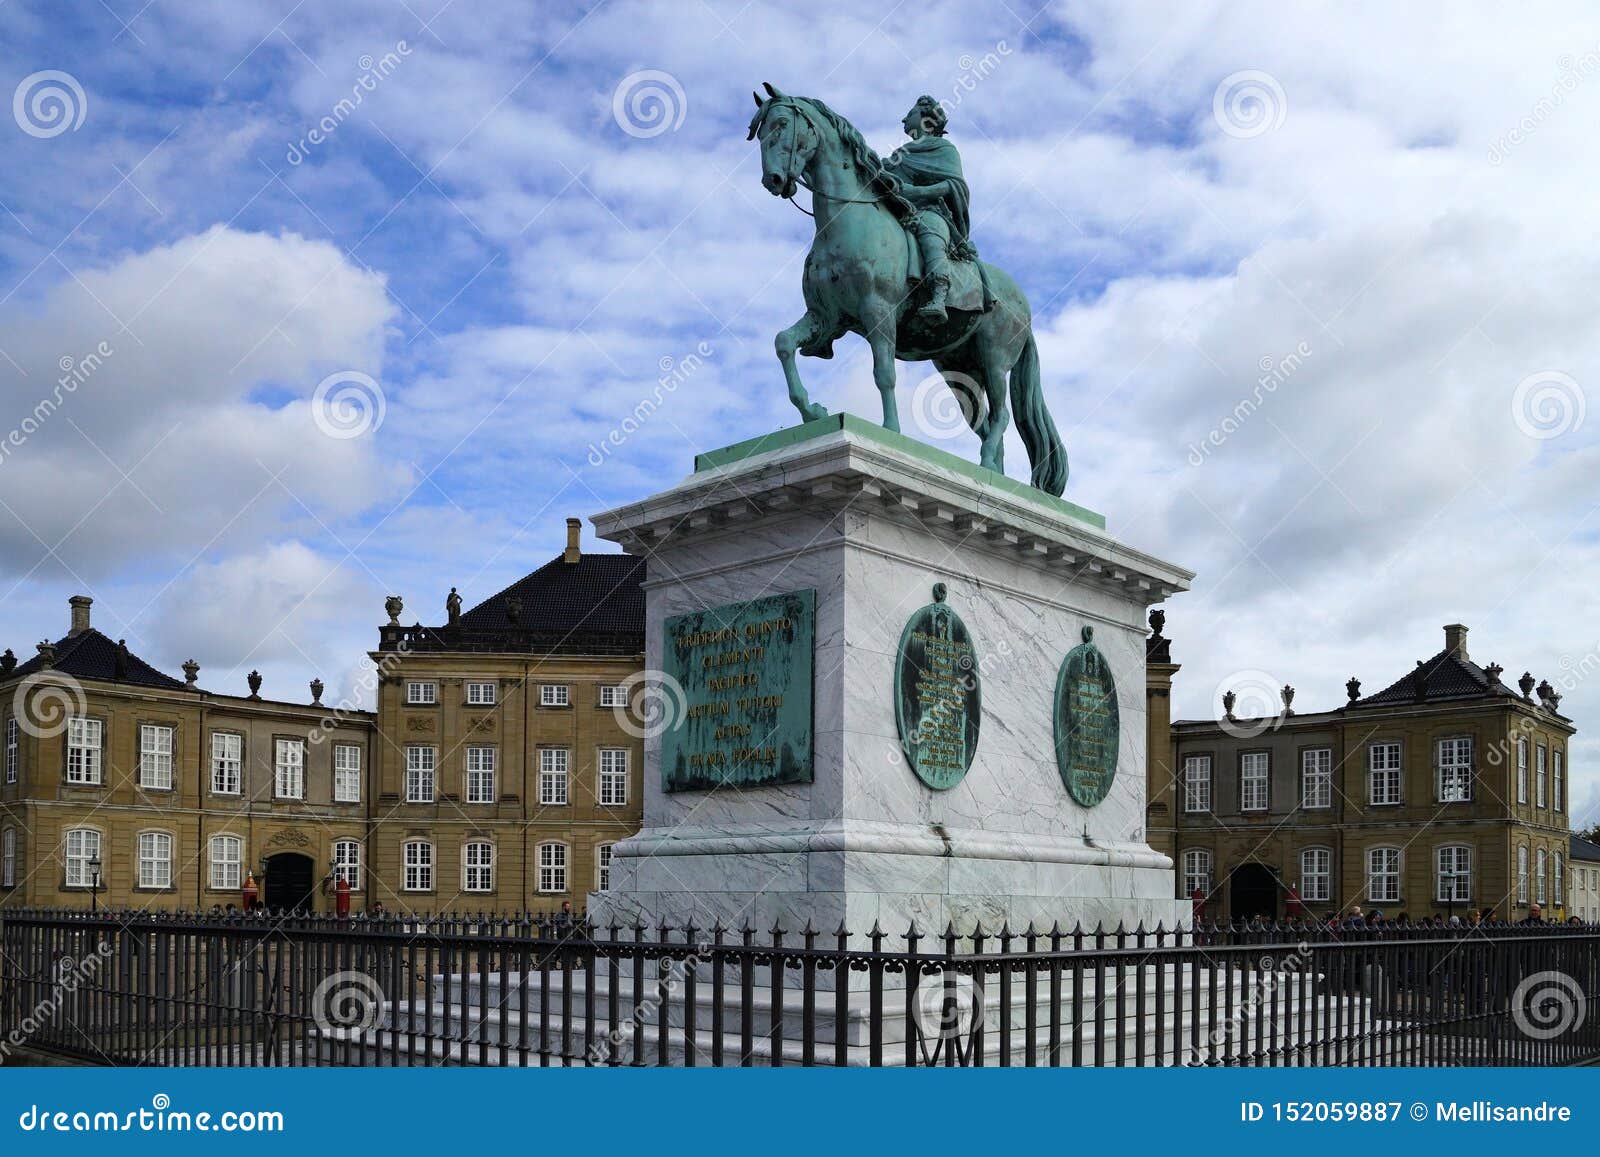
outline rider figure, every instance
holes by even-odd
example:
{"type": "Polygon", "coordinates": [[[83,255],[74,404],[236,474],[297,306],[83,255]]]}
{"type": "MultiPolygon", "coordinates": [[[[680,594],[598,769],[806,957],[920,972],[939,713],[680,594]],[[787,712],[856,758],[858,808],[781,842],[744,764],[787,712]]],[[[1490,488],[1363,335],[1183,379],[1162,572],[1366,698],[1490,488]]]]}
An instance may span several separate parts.
{"type": "Polygon", "coordinates": [[[902,122],[910,140],[884,161],[886,173],[895,178],[899,195],[911,204],[913,214],[907,222],[917,239],[930,298],[918,311],[918,316],[938,323],[947,320],[946,301],[950,284],[952,251],[963,260],[975,256],[969,238],[969,194],[956,148],[945,136],[948,116],[935,98],[921,95],[902,122]]]}

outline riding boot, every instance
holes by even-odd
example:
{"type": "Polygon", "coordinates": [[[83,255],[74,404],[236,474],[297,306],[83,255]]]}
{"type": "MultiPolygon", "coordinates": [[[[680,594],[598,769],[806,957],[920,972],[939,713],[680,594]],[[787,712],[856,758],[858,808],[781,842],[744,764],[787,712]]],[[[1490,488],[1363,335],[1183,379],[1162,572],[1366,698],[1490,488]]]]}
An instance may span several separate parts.
{"type": "Polygon", "coordinates": [[[918,314],[920,318],[939,323],[947,321],[946,301],[950,283],[948,277],[929,278],[930,297],[928,301],[919,308],[918,314]]]}

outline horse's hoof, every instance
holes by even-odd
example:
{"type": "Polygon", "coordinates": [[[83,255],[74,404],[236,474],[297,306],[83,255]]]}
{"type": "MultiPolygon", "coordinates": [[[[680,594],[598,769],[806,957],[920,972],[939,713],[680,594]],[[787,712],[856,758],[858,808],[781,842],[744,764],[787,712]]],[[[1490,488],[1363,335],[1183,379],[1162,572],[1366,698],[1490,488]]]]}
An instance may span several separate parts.
{"type": "Polygon", "coordinates": [[[807,422],[819,420],[828,416],[828,411],[826,407],[822,405],[813,403],[808,403],[802,410],[803,419],[807,422]]]}

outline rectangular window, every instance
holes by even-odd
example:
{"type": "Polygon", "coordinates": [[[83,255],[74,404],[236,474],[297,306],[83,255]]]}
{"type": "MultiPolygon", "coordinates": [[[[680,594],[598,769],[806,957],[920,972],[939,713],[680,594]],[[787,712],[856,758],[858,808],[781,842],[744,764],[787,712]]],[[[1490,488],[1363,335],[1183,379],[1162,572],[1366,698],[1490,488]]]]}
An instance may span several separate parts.
{"type": "Polygon", "coordinates": [[[1324,809],[1332,806],[1332,748],[1314,748],[1302,751],[1302,807],[1308,809],[1324,809]]]}
{"type": "Polygon", "coordinates": [[[466,749],[466,802],[470,804],[492,804],[496,802],[496,748],[487,746],[477,746],[466,749]]]}
{"type": "Polygon", "coordinates": [[[1552,749],[1552,798],[1553,808],[1558,811],[1564,810],[1565,786],[1564,782],[1565,778],[1564,753],[1561,749],[1552,749]]]}
{"type": "Polygon", "coordinates": [[[103,720],[78,716],[69,719],[67,735],[67,752],[66,781],[70,784],[101,785],[102,778],[103,720]]]}
{"type": "Polygon", "coordinates": [[[1541,905],[1547,904],[1547,882],[1548,860],[1547,850],[1541,848],[1535,852],[1535,902],[1541,905]]]}
{"type": "Polygon", "coordinates": [[[1553,891],[1557,906],[1565,903],[1564,884],[1564,863],[1562,854],[1558,852],[1553,854],[1553,891]]]}
{"type": "Polygon", "coordinates": [[[1303,851],[1301,855],[1300,898],[1304,901],[1327,902],[1330,898],[1331,864],[1331,850],[1327,848],[1311,848],[1303,851]]]}
{"type": "Polygon", "coordinates": [[[614,844],[602,844],[596,847],[596,891],[610,891],[610,886],[614,844]]]}
{"type": "Polygon", "coordinates": [[[1212,757],[1208,755],[1187,756],[1184,762],[1184,790],[1185,812],[1190,813],[1203,813],[1211,811],[1212,779],[1212,757]]]}
{"type": "Polygon", "coordinates": [[[494,859],[493,846],[486,842],[469,842],[464,846],[463,877],[463,890],[469,892],[492,892],[494,887],[493,875],[494,869],[493,863],[494,859]]]}
{"type": "Polygon", "coordinates": [[[336,881],[342,879],[348,881],[351,891],[360,891],[362,886],[361,845],[357,840],[339,840],[333,844],[333,861],[336,881]]]}
{"type": "Polygon", "coordinates": [[[20,728],[15,716],[6,718],[5,729],[5,783],[10,784],[18,783],[20,758],[20,728]]]}
{"type": "Polygon", "coordinates": [[[1203,897],[1211,892],[1212,858],[1210,851],[1203,849],[1191,849],[1183,854],[1183,869],[1185,892],[1185,897],[1193,897],[1197,892],[1203,897]]]}
{"type": "Polygon", "coordinates": [[[101,833],[92,829],[73,829],[66,832],[64,840],[65,868],[65,884],[69,887],[92,887],[98,882],[90,864],[101,860],[101,833]]]}
{"type": "Polygon", "coordinates": [[[599,803],[606,806],[623,806],[627,804],[628,790],[629,751],[622,748],[604,748],[599,751],[599,803]]]}
{"type": "Polygon", "coordinates": [[[236,795],[241,793],[242,749],[243,737],[237,733],[213,732],[211,739],[211,789],[213,794],[236,795]]]}
{"type": "Polygon", "coordinates": [[[16,841],[16,829],[7,827],[0,835],[0,887],[10,888],[15,886],[16,841]]]}
{"type": "Polygon", "coordinates": [[[434,803],[435,794],[436,748],[414,745],[406,747],[406,802],[411,803],[434,803]]]}
{"type": "Polygon", "coordinates": [[[542,893],[558,894],[567,892],[567,846],[557,843],[545,843],[538,846],[538,890],[542,893]]]}
{"type": "Polygon", "coordinates": [[[1436,897],[1441,903],[1470,902],[1473,896],[1472,867],[1472,852],[1469,846],[1444,846],[1437,849],[1436,870],[1436,897]]]}
{"type": "Polygon", "coordinates": [[[305,758],[305,744],[303,740],[290,738],[277,738],[275,742],[275,793],[278,798],[291,799],[303,799],[305,790],[304,764],[305,758]]]}
{"type": "Polygon", "coordinates": [[[361,774],[362,750],[359,745],[347,744],[336,744],[333,748],[332,758],[333,766],[333,798],[336,803],[355,803],[361,800],[361,774]]]}
{"type": "Polygon", "coordinates": [[[497,684],[493,682],[467,682],[466,687],[466,701],[469,706],[491,706],[497,703],[497,684]]]}
{"type": "Polygon", "coordinates": [[[1400,897],[1400,873],[1401,853],[1399,848],[1382,847],[1368,850],[1368,898],[1372,903],[1396,903],[1400,897]]]}
{"type": "Polygon", "coordinates": [[[406,686],[406,705],[433,705],[437,703],[437,683],[430,681],[407,681],[406,686]]]}
{"type": "Polygon", "coordinates": [[[542,684],[540,688],[540,707],[568,707],[570,702],[569,689],[567,685],[542,684]]]}
{"type": "Polygon", "coordinates": [[[1471,737],[1454,737],[1437,740],[1437,798],[1439,803],[1469,802],[1472,798],[1473,756],[1473,742],[1471,737]]]}
{"type": "Polygon", "coordinates": [[[569,751],[563,748],[545,748],[540,750],[540,803],[546,805],[567,805],[568,799],[569,751]]]}
{"type": "Polygon", "coordinates": [[[220,835],[210,839],[210,885],[211,890],[230,891],[241,888],[242,841],[238,836],[220,835]]]}
{"type": "Polygon", "coordinates": [[[623,707],[627,705],[624,685],[618,684],[602,684],[599,688],[599,706],[603,708],[614,708],[623,707]]]}
{"type": "Polygon", "coordinates": [[[433,844],[423,841],[409,841],[404,846],[404,867],[403,886],[406,891],[431,891],[433,887],[433,844]]]}
{"type": "Polygon", "coordinates": [[[169,790],[173,787],[174,728],[168,725],[150,724],[141,724],[139,730],[139,787],[148,789],[169,790]]]}
{"type": "Polygon", "coordinates": [[[1269,776],[1269,754],[1265,752],[1244,753],[1240,757],[1240,805],[1242,811],[1265,811],[1268,806],[1269,776]]]}
{"type": "Polygon", "coordinates": [[[171,888],[172,836],[161,832],[143,832],[138,835],[138,886],[143,889],[164,889],[171,888]]]}
{"type": "Polygon", "coordinates": [[[1518,846],[1517,851],[1517,903],[1522,904],[1528,903],[1529,897],[1529,849],[1525,846],[1518,846]]]}
{"type": "Polygon", "coordinates": [[[1528,800],[1528,747],[1526,738],[1517,739],[1516,797],[1518,804],[1526,804],[1528,800]]]}
{"type": "Polygon", "coordinates": [[[1535,806],[1542,808],[1547,806],[1547,748],[1542,745],[1538,745],[1535,752],[1535,806]]]}
{"type": "Polygon", "coordinates": [[[1402,746],[1397,741],[1369,744],[1369,800],[1372,805],[1400,804],[1401,800],[1402,768],[1402,746]]]}

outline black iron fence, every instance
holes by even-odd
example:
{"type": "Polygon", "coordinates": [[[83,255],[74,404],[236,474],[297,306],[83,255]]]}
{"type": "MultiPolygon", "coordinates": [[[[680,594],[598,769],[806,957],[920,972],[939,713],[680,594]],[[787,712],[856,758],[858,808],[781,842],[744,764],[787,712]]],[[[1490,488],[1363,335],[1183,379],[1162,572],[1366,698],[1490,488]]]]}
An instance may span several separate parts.
{"type": "Polygon", "coordinates": [[[1319,924],[1220,925],[1174,930],[1037,929],[937,936],[672,928],[595,928],[565,914],[470,918],[236,916],[23,910],[0,913],[0,1061],[38,1050],[111,1064],[241,1066],[418,1065],[1531,1065],[1575,1063],[1600,1058],[1600,927],[1484,924],[1472,927],[1329,928],[1319,924]]]}

